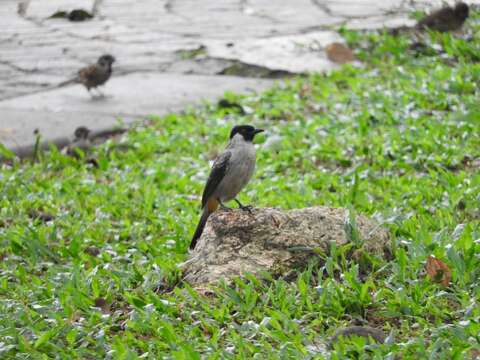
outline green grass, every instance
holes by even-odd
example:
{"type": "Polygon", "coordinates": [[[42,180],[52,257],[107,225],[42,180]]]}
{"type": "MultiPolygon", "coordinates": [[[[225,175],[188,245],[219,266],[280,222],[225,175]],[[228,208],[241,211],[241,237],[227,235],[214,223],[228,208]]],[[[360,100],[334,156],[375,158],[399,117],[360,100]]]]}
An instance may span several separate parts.
{"type": "MultiPolygon", "coordinates": [[[[255,96],[226,95],[249,110],[244,116],[210,105],[152,120],[149,126],[135,128],[118,142],[110,141],[92,151],[99,168],[52,150],[35,163],[14,161],[1,167],[0,230],[0,353],[1,359],[100,359],[173,358],[177,359],[284,358],[464,359],[480,351],[480,92],[479,35],[468,41],[450,35],[430,34],[428,43],[437,44],[420,54],[408,49],[410,40],[376,33],[343,32],[365,65],[359,69],[348,65],[333,73],[294,80],[255,96]],[[351,208],[375,218],[391,231],[393,260],[370,258],[368,273],[354,260],[346,260],[341,249],[333,249],[324,266],[309,266],[293,281],[249,278],[237,281],[230,287],[220,284],[209,297],[182,283],[171,289],[181,276],[177,265],[185,259],[189,242],[199,216],[200,195],[209,170],[209,163],[223,147],[232,124],[251,123],[268,131],[260,137],[255,178],[239,198],[242,202],[288,209],[319,205],[351,208]],[[354,321],[378,327],[392,335],[387,344],[363,346],[361,339],[339,342],[330,353],[324,346],[336,329],[354,321]],[[452,269],[452,282],[447,288],[426,279],[424,267],[427,255],[437,256],[452,269]],[[54,220],[46,223],[37,215],[52,215],[54,220]]],[[[468,32],[479,34],[478,15],[469,21],[468,32]]]]}

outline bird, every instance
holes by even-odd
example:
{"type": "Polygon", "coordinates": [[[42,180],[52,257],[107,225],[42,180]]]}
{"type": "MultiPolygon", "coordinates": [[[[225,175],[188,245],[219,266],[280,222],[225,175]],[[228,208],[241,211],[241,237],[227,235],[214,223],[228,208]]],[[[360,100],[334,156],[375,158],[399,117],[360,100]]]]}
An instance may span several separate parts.
{"type": "Polygon", "coordinates": [[[105,84],[109,79],[112,73],[112,65],[115,61],[115,59],[112,55],[106,54],[99,57],[96,63],[85,67],[79,70],[76,77],[70,80],[63,82],[58,86],[63,86],[72,83],[82,83],[90,94],[90,89],[96,89],[103,97],[103,94],[98,90],[98,86],[105,84]]]}
{"type": "Polygon", "coordinates": [[[91,142],[89,137],[91,133],[91,130],[84,126],[80,126],[75,129],[73,141],[71,143],[66,149],[66,154],[75,157],[79,158],[78,150],[85,151],[91,146],[91,142]]]}
{"type": "Polygon", "coordinates": [[[90,129],[84,126],[80,126],[75,129],[74,134],[75,139],[88,139],[89,135],[90,135],[91,131],[90,129]]]}
{"type": "Polygon", "coordinates": [[[455,31],[461,28],[463,24],[469,15],[469,7],[466,3],[462,2],[458,2],[453,8],[449,6],[444,7],[426,16],[417,22],[416,28],[421,30],[426,29],[430,29],[436,31],[442,32],[455,31]]]}
{"type": "Polygon", "coordinates": [[[237,125],[232,128],[230,134],[229,141],[224,151],[217,157],[212,166],[211,171],[203,191],[201,204],[202,210],[202,214],[191,241],[190,246],[191,251],[195,248],[197,241],[200,237],[210,214],[217,210],[219,206],[224,209],[229,209],[223,204],[234,199],[242,210],[250,210],[251,207],[242,205],[236,197],[241,190],[248,184],[254,172],[256,159],[256,153],[253,140],[256,135],[265,130],[249,125],[237,125]]]}

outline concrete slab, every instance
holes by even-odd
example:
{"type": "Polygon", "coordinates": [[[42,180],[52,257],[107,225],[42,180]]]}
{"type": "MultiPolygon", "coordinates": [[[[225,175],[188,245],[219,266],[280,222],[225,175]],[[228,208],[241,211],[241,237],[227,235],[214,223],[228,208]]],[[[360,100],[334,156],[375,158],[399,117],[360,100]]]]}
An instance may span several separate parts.
{"type": "MultiPolygon", "coordinates": [[[[415,9],[429,10],[443,5],[444,0],[385,0],[381,2],[373,0],[224,0],[144,0],[135,2],[125,0],[0,0],[0,17],[3,21],[0,36],[0,139],[10,147],[31,145],[33,141],[32,131],[38,126],[47,139],[69,136],[77,125],[111,126],[116,116],[138,118],[150,113],[158,114],[179,109],[201,99],[219,96],[226,90],[241,91],[248,87],[263,89],[270,81],[229,78],[215,75],[223,73],[225,63],[250,64],[273,70],[282,70],[294,73],[313,71],[328,71],[337,66],[326,59],[324,48],[330,42],[343,42],[335,30],[341,26],[358,29],[366,29],[414,24],[408,15],[415,9]],[[102,53],[111,53],[118,59],[114,66],[114,77],[104,90],[112,97],[94,102],[80,86],[54,89],[59,83],[73,77],[80,68],[95,61],[102,53]],[[72,22],[65,19],[48,19],[57,10],[69,11],[80,8],[96,13],[93,19],[82,22],[72,22]],[[169,71],[176,74],[161,74],[169,71]]],[[[244,76],[258,76],[255,72],[244,71],[244,76]]],[[[480,0],[469,0],[468,4],[480,4],[480,0]]],[[[448,0],[449,5],[457,0],[448,0]]]]}
{"type": "Polygon", "coordinates": [[[233,44],[222,41],[214,40],[207,43],[207,51],[210,56],[215,57],[236,60],[246,63],[265,67],[274,70],[284,70],[293,73],[301,73],[319,71],[328,71],[338,66],[327,59],[325,52],[325,47],[329,44],[335,42],[344,42],[342,38],[337,32],[329,31],[318,31],[304,34],[280,36],[258,39],[254,38],[237,41],[233,44]]]}
{"type": "Polygon", "coordinates": [[[143,119],[152,114],[161,115],[181,110],[193,104],[198,104],[203,100],[215,100],[227,91],[244,92],[268,88],[273,84],[273,80],[243,78],[226,76],[212,76],[146,73],[137,73],[111,79],[105,87],[106,97],[93,99],[81,85],[75,85],[20,97],[0,102],[0,141],[8,148],[21,153],[31,148],[35,138],[33,134],[33,129],[39,129],[44,141],[62,143],[68,140],[77,126],[86,126],[96,132],[114,127],[119,124],[119,119],[126,124],[143,119]]]}

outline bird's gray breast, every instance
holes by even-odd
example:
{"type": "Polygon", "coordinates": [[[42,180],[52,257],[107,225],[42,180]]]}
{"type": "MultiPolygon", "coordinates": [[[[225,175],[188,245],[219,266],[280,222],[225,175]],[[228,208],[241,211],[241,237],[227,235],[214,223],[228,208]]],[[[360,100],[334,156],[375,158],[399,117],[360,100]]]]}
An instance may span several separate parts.
{"type": "Polygon", "coordinates": [[[253,174],[255,167],[255,148],[253,144],[244,142],[244,144],[231,148],[232,154],[228,165],[228,169],[224,177],[215,192],[215,196],[221,199],[222,203],[234,199],[237,195],[249,182],[253,174]]]}

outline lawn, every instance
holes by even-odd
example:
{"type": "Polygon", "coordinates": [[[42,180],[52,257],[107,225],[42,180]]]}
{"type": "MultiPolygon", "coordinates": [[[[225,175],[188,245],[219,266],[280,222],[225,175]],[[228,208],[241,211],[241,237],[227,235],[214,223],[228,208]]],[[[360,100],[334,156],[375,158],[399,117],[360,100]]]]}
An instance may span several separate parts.
{"type": "Polygon", "coordinates": [[[406,359],[465,359],[480,354],[480,16],[475,15],[468,21],[465,35],[425,34],[425,46],[413,46],[409,34],[396,37],[377,32],[365,33],[342,31],[364,66],[346,65],[328,75],[317,74],[288,81],[260,94],[244,96],[225,94],[226,98],[243,106],[245,114],[211,104],[163,117],[152,116],[149,124],[137,126],[120,139],[111,140],[76,159],[53,150],[39,154],[38,161],[10,161],[0,167],[0,358],[5,359],[160,359],[343,358],[406,359]],[[366,267],[347,257],[342,249],[332,249],[324,264],[314,264],[299,272],[296,280],[246,278],[228,286],[220,283],[209,296],[182,283],[178,265],[186,259],[189,242],[200,214],[200,195],[209,170],[209,163],[222,150],[232,125],[246,122],[267,130],[258,139],[257,170],[253,180],[240,196],[240,201],[260,207],[273,206],[286,209],[320,205],[352,208],[375,219],[390,230],[392,259],[370,257],[366,267]],[[335,330],[354,322],[377,327],[390,335],[385,344],[364,345],[364,339],[340,340],[331,351],[325,347],[335,330]],[[426,276],[425,263],[433,255],[447,265],[453,275],[447,287],[426,276]]]}

